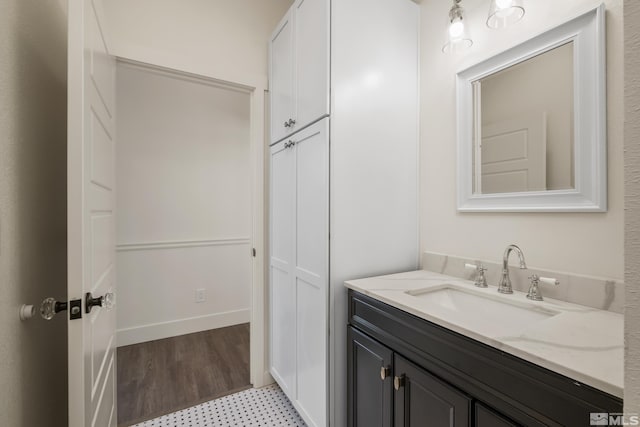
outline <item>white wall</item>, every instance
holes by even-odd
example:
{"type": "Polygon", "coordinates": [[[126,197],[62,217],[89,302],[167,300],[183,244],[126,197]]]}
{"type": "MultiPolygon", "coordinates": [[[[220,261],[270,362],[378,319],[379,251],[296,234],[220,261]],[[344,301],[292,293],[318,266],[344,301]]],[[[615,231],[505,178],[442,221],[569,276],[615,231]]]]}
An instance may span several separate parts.
{"type": "Polygon", "coordinates": [[[19,321],[18,312],[21,303],[39,304],[46,297],[66,299],[66,89],[67,20],[65,11],[58,0],[5,0],[0,7],[0,426],[38,426],[67,424],[67,352],[66,315],[60,315],[48,322],[38,316],[26,322],[19,321]]]}
{"type": "Polygon", "coordinates": [[[118,344],[122,345],[249,321],[251,270],[250,246],[251,222],[249,130],[249,95],[169,74],[120,63],[117,72],[118,149],[117,156],[117,227],[119,308],[118,313],[118,344]],[[195,289],[205,289],[206,302],[195,303],[195,289]]]}
{"type": "Polygon", "coordinates": [[[258,79],[266,83],[267,69],[267,42],[272,30],[291,4],[292,0],[111,0],[105,3],[105,11],[109,22],[111,39],[110,51],[114,55],[210,76],[229,81],[254,81],[258,79]]]}
{"type": "Polygon", "coordinates": [[[609,211],[605,213],[574,214],[570,213],[457,213],[456,208],[456,144],[455,75],[457,71],[492,56],[566,20],[600,2],[592,0],[573,0],[569,1],[543,0],[526,2],[526,15],[521,22],[503,31],[489,30],[485,24],[489,2],[482,0],[466,0],[463,4],[475,45],[465,54],[447,55],[440,52],[445,39],[446,17],[451,4],[445,1],[424,1],[421,5],[422,18],[421,53],[421,246],[422,250],[479,259],[500,260],[506,244],[515,243],[522,247],[529,265],[546,269],[619,279],[623,277],[623,140],[622,136],[623,118],[623,37],[622,0],[606,0],[607,11],[608,177],[609,211]]]}
{"type": "Polygon", "coordinates": [[[625,16],[625,99],[626,113],[624,130],[625,134],[625,210],[625,271],[626,293],[625,322],[625,412],[640,413],[640,3],[636,0],[624,0],[625,16]]]}

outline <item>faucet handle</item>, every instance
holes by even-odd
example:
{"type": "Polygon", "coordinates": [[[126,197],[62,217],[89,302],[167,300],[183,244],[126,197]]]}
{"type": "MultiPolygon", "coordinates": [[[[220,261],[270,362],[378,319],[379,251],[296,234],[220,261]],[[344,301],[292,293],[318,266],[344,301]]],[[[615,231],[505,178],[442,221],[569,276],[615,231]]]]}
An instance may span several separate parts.
{"type": "Polygon", "coordinates": [[[530,282],[530,286],[527,294],[527,298],[536,301],[542,301],[543,299],[541,292],[539,288],[539,284],[542,283],[552,285],[558,285],[561,283],[555,278],[539,277],[538,275],[534,274],[529,277],[530,282]]]}
{"type": "Polygon", "coordinates": [[[464,268],[476,270],[477,274],[475,280],[474,285],[478,287],[484,288],[488,287],[486,280],[485,273],[487,270],[482,263],[477,264],[472,264],[466,263],[464,268]]]}
{"type": "Polygon", "coordinates": [[[560,284],[559,280],[555,278],[539,277],[539,282],[551,285],[558,285],[560,284]]]}

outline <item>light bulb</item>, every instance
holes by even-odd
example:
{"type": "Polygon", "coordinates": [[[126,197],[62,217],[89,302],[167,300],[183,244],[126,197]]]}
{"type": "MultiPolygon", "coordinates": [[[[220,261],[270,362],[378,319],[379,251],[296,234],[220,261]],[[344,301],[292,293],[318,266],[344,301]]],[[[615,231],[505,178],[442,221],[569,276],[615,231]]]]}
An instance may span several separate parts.
{"type": "Polygon", "coordinates": [[[496,6],[500,9],[505,9],[511,7],[513,3],[513,0],[496,0],[496,6]]]}
{"type": "Polygon", "coordinates": [[[452,39],[456,39],[463,35],[464,31],[464,26],[463,22],[458,20],[459,21],[452,22],[449,28],[449,34],[452,39]]]}
{"type": "Polygon", "coordinates": [[[489,13],[487,20],[487,26],[491,28],[504,28],[522,19],[525,13],[525,9],[523,5],[524,0],[492,0],[490,4],[489,13]]]}

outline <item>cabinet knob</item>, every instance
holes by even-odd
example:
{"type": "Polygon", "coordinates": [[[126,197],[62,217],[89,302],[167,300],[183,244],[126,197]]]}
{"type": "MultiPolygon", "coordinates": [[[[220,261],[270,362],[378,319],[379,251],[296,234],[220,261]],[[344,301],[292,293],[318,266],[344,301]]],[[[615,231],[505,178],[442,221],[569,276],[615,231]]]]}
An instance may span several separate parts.
{"type": "Polygon", "coordinates": [[[404,375],[394,377],[394,388],[397,392],[401,387],[404,387],[405,383],[405,375],[403,374],[404,375]]]}
{"type": "Polygon", "coordinates": [[[293,127],[296,123],[297,122],[293,119],[289,119],[288,123],[289,127],[293,127]]]}
{"type": "Polygon", "coordinates": [[[284,122],[284,127],[287,128],[291,126],[289,122],[287,121],[284,122]]]}
{"type": "Polygon", "coordinates": [[[380,368],[380,374],[381,380],[385,380],[391,373],[391,371],[390,367],[384,367],[384,366],[380,368]]]}

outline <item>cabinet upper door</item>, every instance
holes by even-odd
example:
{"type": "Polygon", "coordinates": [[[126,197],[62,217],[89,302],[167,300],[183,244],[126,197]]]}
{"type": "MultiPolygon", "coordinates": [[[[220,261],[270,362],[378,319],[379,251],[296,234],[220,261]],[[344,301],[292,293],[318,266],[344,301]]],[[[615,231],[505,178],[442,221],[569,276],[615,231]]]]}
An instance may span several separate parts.
{"type": "Polygon", "coordinates": [[[295,47],[295,61],[296,115],[293,130],[297,130],[322,117],[329,114],[329,0],[297,0],[294,5],[295,47]]]}
{"type": "Polygon", "coordinates": [[[470,423],[470,412],[471,400],[464,394],[443,382],[424,370],[396,354],[394,358],[394,386],[396,390],[394,398],[395,426],[401,427],[446,426],[451,427],[468,427],[470,423]]]}
{"type": "Polygon", "coordinates": [[[270,83],[269,87],[271,103],[271,143],[275,142],[280,140],[291,133],[294,117],[295,106],[294,61],[294,51],[293,47],[294,39],[293,8],[287,12],[274,31],[270,40],[270,83]]]}

